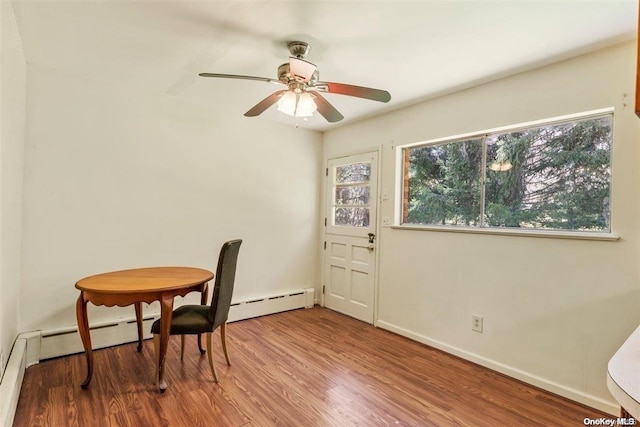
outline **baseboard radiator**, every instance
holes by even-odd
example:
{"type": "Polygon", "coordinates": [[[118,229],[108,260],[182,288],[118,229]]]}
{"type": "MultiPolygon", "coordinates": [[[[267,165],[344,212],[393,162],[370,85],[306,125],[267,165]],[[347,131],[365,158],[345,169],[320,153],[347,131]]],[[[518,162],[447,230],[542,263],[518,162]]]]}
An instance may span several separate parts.
{"type": "MultiPolygon", "coordinates": [[[[52,330],[47,330],[24,333],[19,335],[10,354],[6,368],[0,382],[0,427],[12,427],[23,378],[26,368],[37,363],[41,360],[78,353],[84,351],[77,326],[52,330]]],[[[275,313],[303,308],[311,308],[314,304],[314,288],[307,288],[301,290],[264,297],[232,302],[229,314],[229,322],[233,322],[275,313]]],[[[131,317],[114,321],[90,324],[91,338],[93,350],[137,341],[137,329],[135,315],[131,317]]],[[[151,338],[150,329],[153,322],[159,318],[159,313],[145,314],[143,321],[144,339],[151,338]]]]}
{"type": "Polygon", "coordinates": [[[12,426],[20,392],[23,378],[26,367],[26,340],[23,338],[18,338],[14,344],[5,370],[0,383],[0,426],[8,427],[12,426]]]}

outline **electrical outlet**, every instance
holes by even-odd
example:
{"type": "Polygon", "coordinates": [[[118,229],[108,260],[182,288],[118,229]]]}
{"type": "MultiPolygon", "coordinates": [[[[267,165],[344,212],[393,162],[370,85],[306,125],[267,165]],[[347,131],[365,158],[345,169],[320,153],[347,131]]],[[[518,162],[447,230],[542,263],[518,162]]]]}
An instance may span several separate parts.
{"type": "Polygon", "coordinates": [[[472,315],[472,330],[476,332],[482,333],[483,331],[483,317],[481,316],[476,315],[472,315]]]}

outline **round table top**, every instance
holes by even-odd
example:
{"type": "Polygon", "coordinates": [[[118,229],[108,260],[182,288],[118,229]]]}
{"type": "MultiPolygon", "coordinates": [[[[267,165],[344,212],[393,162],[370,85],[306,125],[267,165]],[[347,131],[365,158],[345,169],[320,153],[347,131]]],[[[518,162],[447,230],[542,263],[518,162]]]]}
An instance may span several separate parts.
{"type": "Polygon", "coordinates": [[[637,419],[640,417],[640,353],[638,350],[640,347],[640,326],[636,329],[617,351],[610,360],[608,364],[607,377],[607,385],[609,390],[618,403],[630,414],[637,419]]]}
{"type": "Polygon", "coordinates": [[[78,290],[99,293],[130,293],[163,291],[184,288],[189,286],[203,284],[213,279],[214,274],[209,270],[191,267],[147,267],[103,273],[83,278],[74,285],[78,290]]]}

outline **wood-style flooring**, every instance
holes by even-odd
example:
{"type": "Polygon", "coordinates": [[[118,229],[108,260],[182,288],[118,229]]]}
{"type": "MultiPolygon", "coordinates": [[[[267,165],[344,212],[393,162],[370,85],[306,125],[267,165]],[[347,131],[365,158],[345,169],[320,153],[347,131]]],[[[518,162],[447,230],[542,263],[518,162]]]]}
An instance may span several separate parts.
{"type": "Polygon", "coordinates": [[[167,391],[161,395],[154,385],[153,345],[147,340],[142,354],[136,351],[136,343],[94,351],[95,371],[89,390],[79,388],[86,372],[84,355],[75,355],[42,362],[27,369],[13,426],[145,426],[465,426],[580,426],[585,419],[611,416],[540,390],[416,342],[325,309],[316,307],[231,323],[226,328],[231,367],[226,366],[219,342],[219,331],[214,338],[214,356],[220,383],[213,383],[206,356],[199,354],[194,336],[187,338],[184,362],[179,361],[180,339],[172,336],[167,355],[167,391]]]}

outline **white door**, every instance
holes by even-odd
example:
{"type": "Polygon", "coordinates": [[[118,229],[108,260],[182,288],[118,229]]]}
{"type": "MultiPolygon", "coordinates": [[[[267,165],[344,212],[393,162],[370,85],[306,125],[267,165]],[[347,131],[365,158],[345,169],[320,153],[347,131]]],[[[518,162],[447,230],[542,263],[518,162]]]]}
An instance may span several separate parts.
{"type": "Polygon", "coordinates": [[[373,323],[374,315],[374,291],[376,220],[378,152],[372,152],[363,154],[329,160],[327,171],[327,209],[325,221],[324,303],[326,307],[366,322],[373,323]]]}

